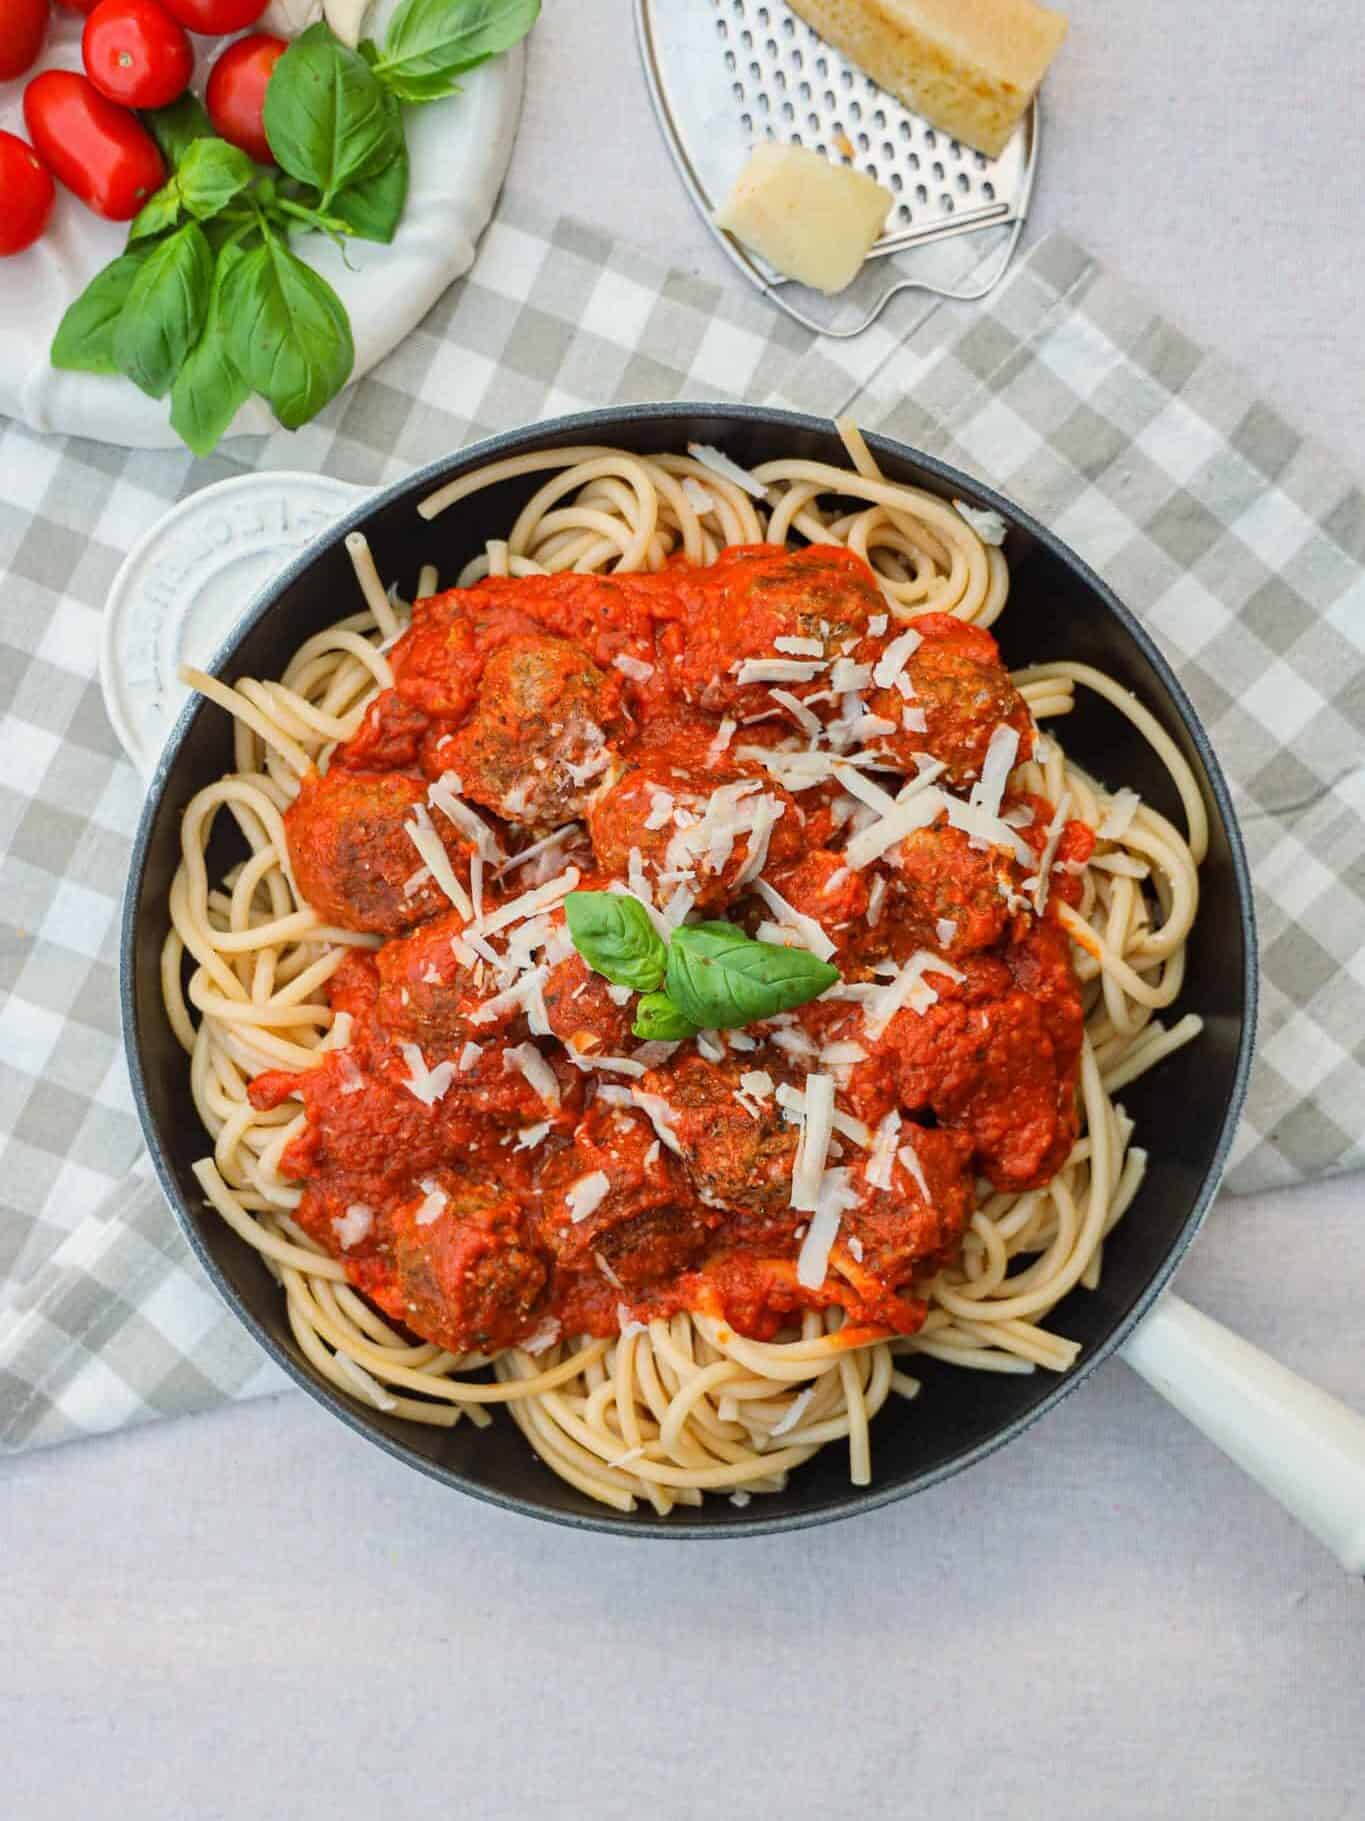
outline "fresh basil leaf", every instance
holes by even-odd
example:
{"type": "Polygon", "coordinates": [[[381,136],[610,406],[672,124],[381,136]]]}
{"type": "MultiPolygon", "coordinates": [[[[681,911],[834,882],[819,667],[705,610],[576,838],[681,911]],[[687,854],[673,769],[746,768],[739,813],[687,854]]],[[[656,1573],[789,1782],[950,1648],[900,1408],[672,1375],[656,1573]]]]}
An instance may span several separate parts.
{"type": "Polygon", "coordinates": [[[608,892],[573,892],[565,898],[566,921],[573,944],[591,968],[611,982],[647,994],[659,986],[665,976],[666,948],[643,906],[634,897],[608,892]]]}
{"type": "Polygon", "coordinates": [[[230,357],[222,311],[222,294],[227,273],[245,255],[239,245],[226,246],[218,262],[209,314],[201,337],[187,357],[172,387],[170,420],[172,427],[196,456],[206,456],[216,446],[251,391],[230,357]]]}
{"type": "Polygon", "coordinates": [[[375,72],[402,100],[431,101],[456,91],[455,77],[519,42],[531,28],[539,14],[539,0],[403,0],[390,23],[375,72]]]}
{"type": "Polygon", "coordinates": [[[264,396],[284,428],[295,429],[315,416],[345,385],[354,365],[354,346],[345,307],[325,279],[293,254],[274,234],[233,264],[224,281],[222,303],[229,355],[250,388],[264,396]]]}
{"type": "Polygon", "coordinates": [[[136,273],[114,331],[113,348],[117,369],[152,397],[164,396],[201,332],[207,314],[213,280],[214,258],[201,229],[192,221],[153,246],[136,273]]]}
{"type": "Polygon", "coordinates": [[[141,247],[124,253],[100,271],[67,309],[56,332],[49,355],[54,368],[111,375],[120,371],[114,356],[114,331],[133,283],[151,248],[141,247]]]}
{"type": "Polygon", "coordinates": [[[694,1036],[700,1028],[687,1018],[664,992],[651,992],[641,997],[636,1003],[633,1035],[646,1040],[674,1041],[694,1036]]]}
{"type": "Polygon", "coordinates": [[[140,116],[142,122],[152,133],[160,149],[173,169],[178,168],[189,146],[201,139],[215,139],[215,131],[202,103],[192,92],[186,91],[178,100],[163,107],[143,112],[140,116]]]}
{"type": "Polygon", "coordinates": [[[185,207],[191,215],[202,221],[214,216],[251,184],[255,175],[255,167],[247,154],[238,147],[217,139],[198,139],[186,149],[175,180],[185,207]]]}
{"type": "Polygon", "coordinates": [[[751,940],[737,927],[723,922],[711,922],[675,929],[667,953],[666,993],[683,1015],[702,1028],[734,1028],[789,1010],[818,996],[839,980],[839,970],[803,949],[751,940]]]}
{"type": "Polygon", "coordinates": [[[156,191],[131,222],[128,236],[129,244],[161,233],[175,225],[179,218],[182,200],[178,179],[173,176],[162,188],[156,191]]]}
{"type": "Polygon", "coordinates": [[[399,154],[403,144],[401,126],[379,80],[363,57],[339,43],[321,22],[298,37],[274,67],[266,92],[263,114],[266,135],[277,162],[291,176],[318,189],[324,210],[341,189],[375,176],[399,154]]]}
{"type": "Polygon", "coordinates": [[[331,206],[333,214],[341,219],[358,238],[388,244],[392,241],[405,206],[409,184],[409,159],[405,148],[384,170],[361,184],[348,187],[333,198],[331,206]]]}

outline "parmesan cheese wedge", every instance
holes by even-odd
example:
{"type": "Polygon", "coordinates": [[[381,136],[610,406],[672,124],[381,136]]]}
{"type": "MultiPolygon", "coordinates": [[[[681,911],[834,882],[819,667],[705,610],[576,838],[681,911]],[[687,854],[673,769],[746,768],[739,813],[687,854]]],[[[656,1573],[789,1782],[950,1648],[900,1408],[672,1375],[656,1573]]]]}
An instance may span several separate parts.
{"type": "Polygon", "coordinates": [[[809,148],[766,141],[755,146],[730,195],[715,216],[716,224],[736,237],[785,276],[826,294],[835,294],[852,283],[878,236],[894,199],[890,192],[865,173],[833,163],[809,148]]]}
{"type": "Polygon", "coordinates": [[[940,129],[991,157],[1000,156],[1068,31],[1067,17],[1029,0],[789,0],[793,10],[819,34],[853,60],[875,82],[940,129]]]}

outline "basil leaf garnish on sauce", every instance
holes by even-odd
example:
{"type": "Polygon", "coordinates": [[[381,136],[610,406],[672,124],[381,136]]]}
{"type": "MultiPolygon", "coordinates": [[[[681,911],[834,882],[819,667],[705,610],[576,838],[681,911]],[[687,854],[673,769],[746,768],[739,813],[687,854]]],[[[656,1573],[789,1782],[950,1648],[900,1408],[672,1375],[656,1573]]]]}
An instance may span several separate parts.
{"type": "Polygon", "coordinates": [[[734,1028],[772,1016],[812,1000],[839,980],[838,969],[803,949],[756,941],[728,922],[710,922],[677,928],[668,948],[666,983],[668,996],[684,1016],[702,1028],[734,1028]]]}
{"type": "Polygon", "coordinates": [[[648,1041],[676,1041],[694,1036],[700,1028],[687,1018],[664,992],[651,992],[641,997],[636,1006],[632,1035],[648,1041]]]}
{"type": "Polygon", "coordinates": [[[666,963],[666,948],[643,906],[634,897],[608,892],[572,892],[565,898],[567,927],[575,946],[590,967],[611,982],[648,995],[662,984],[666,963]]]}

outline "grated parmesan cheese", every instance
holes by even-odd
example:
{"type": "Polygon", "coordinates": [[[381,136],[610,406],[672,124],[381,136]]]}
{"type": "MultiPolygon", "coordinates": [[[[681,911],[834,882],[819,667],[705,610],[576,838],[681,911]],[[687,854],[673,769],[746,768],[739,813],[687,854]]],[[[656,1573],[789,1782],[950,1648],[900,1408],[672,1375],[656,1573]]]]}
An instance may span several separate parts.
{"type": "Polygon", "coordinates": [[[910,658],[922,643],[922,635],[912,628],[908,628],[891,641],[873,667],[872,680],[880,689],[895,687],[910,658]]]}
{"type": "Polygon", "coordinates": [[[473,903],[455,874],[451,861],[432,823],[424,803],[413,805],[413,821],[404,823],[404,830],[438,886],[453,906],[468,920],[473,918],[473,903]]]}
{"type": "Polygon", "coordinates": [[[618,653],[612,660],[614,667],[630,680],[643,683],[653,676],[655,669],[654,665],[626,653],[618,653]]]}
{"type": "Polygon", "coordinates": [[[544,1352],[557,1343],[561,1335],[561,1325],[557,1319],[552,1316],[546,1316],[532,1334],[520,1343],[522,1350],[534,1356],[544,1352]]]}
{"type": "Polygon", "coordinates": [[[908,1140],[900,1145],[897,1155],[902,1166],[915,1182],[926,1202],[932,1203],[932,1196],[917,1152],[912,1141],[908,1140]]]}
{"type": "Polygon", "coordinates": [[[576,1225],[589,1218],[601,1204],[610,1192],[610,1180],[604,1171],[597,1170],[575,1181],[566,1192],[565,1200],[571,1219],[576,1225]]]}
{"type": "Polygon", "coordinates": [[[534,1091],[545,1101],[557,1106],[560,1101],[560,1091],[557,1079],[550,1064],[534,1044],[529,1042],[509,1047],[503,1052],[503,1067],[505,1072],[520,1072],[534,1091]]]}
{"type": "Polygon", "coordinates": [[[754,883],[754,890],[772,912],[778,922],[796,932],[809,950],[820,960],[827,961],[836,953],[836,946],[816,920],[792,906],[778,891],[762,878],[757,878],[754,883]]]}
{"type": "Polygon", "coordinates": [[[806,682],[814,680],[825,666],[824,661],[802,660],[787,658],[741,659],[732,668],[739,684],[806,682]]]}
{"type": "Polygon", "coordinates": [[[901,1126],[901,1117],[898,1109],[893,1108],[880,1121],[874,1135],[870,1153],[865,1169],[865,1178],[870,1187],[886,1191],[892,1188],[894,1160],[901,1126]]]}
{"type": "Polygon", "coordinates": [[[797,1281],[807,1288],[817,1288],[824,1283],[830,1253],[837,1235],[843,1212],[857,1203],[857,1195],[850,1185],[848,1171],[843,1169],[826,1170],[819,1188],[818,1203],[801,1246],[797,1262],[797,1281]]]}
{"type": "MultiPolygon", "coordinates": [[[[528,919],[566,896],[577,887],[581,876],[578,867],[570,866],[562,873],[545,884],[524,893],[490,913],[479,926],[479,934],[486,937],[512,924],[528,919]]],[[[473,932],[466,930],[466,938],[473,941],[473,932]]]]}
{"type": "Polygon", "coordinates": [[[1032,897],[1035,910],[1041,916],[1046,907],[1049,889],[1049,875],[1064,829],[1070,805],[1070,791],[1064,791],[1047,828],[1045,846],[1039,859],[1036,880],[1033,886],[1032,897]]]}
{"type": "Polygon", "coordinates": [[[339,1243],[344,1250],[349,1250],[360,1244],[369,1234],[373,1228],[374,1216],[373,1211],[367,1204],[356,1202],[348,1205],[343,1215],[334,1217],[331,1223],[339,1243]]]}
{"type": "Polygon", "coordinates": [[[822,724],[819,718],[797,697],[788,690],[773,687],[769,692],[773,699],[790,712],[802,730],[812,737],[818,737],[822,730],[822,724]]]}
{"type": "Polygon", "coordinates": [[[400,1082],[423,1104],[430,1107],[442,1098],[450,1086],[456,1072],[455,1064],[448,1060],[441,1061],[433,1070],[428,1068],[418,1044],[405,1042],[398,1046],[410,1074],[400,1082]]]}
{"type": "MultiPolygon", "coordinates": [[[[801,1111],[801,1131],[793,1170],[790,1206],[801,1211],[815,1211],[818,1206],[822,1179],[825,1171],[833,1127],[835,1085],[831,1075],[813,1072],[806,1074],[804,1096],[801,1111]]],[[[823,1267],[818,1281],[823,1281],[823,1267]]]]}
{"type": "Polygon", "coordinates": [[[1007,525],[1003,517],[992,509],[974,507],[961,500],[954,500],[953,505],[958,514],[970,527],[984,544],[997,547],[1003,545],[1007,534],[1007,525]]]}
{"type": "Polygon", "coordinates": [[[1116,792],[1109,801],[1103,818],[1096,832],[1099,837],[1106,840],[1121,841],[1127,834],[1142,802],[1137,792],[1125,787],[1116,792]]]}
{"type": "Polygon", "coordinates": [[[774,646],[778,651],[790,656],[824,658],[824,648],[821,639],[792,635],[782,635],[774,638],[774,646]]]}
{"type": "Polygon", "coordinates": [[[433,1178],[422,1178],[419,1185],[424,1193],[424,1199],[414,1215],[415,1225],[426,1226],[434,1223],[444,1211],[448,1204],[448,1198],[445,1192],[433,1178]]]}
{"type": "Polygon", "coordinates": [[[792,1400],[782,1416],[769,1432],[770,1437],[775,1438],[791,1431],[800,1421],[814,1398],[817,1386],[812,1384],[800,1391],[792,1400]]]}
{"type": "Polygon", "coordinates": [[[514,1149],[518,1151],[536,1148],[543,1142],[551,1129],[548,1122],[539,1122],[519,1129],[514,1149]]]}
{"type": "Polygon", "coordinates": [[[698,463],[712,472],[736,485],[756,499],[766,500],[766,488],[753,474],[736,463],[716,446],[693,442],[688,444],[688,452],[698,463]]]}

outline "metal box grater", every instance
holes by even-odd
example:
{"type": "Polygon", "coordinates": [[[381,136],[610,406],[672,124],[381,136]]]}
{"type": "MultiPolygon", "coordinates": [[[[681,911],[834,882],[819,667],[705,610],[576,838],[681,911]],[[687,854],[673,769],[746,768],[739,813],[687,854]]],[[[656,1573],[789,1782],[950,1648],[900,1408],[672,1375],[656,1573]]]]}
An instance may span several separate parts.
{"type": "Polygon", "coordinates": [[[638,39],[652,98],[669,147],[693,201],[729,258],[753,283],[798,322],[817,332],[843,337],[859,334],[875,320],[892,296],[912,287],[966,300],[986,295],[1005,273],[1026,216],[1040,140],[1037,101],[1000,157],[992,160],[941,133],[882,89],[778,0],[637,0],[638,39]],[[886,227],[858,281],[838,298],[826,298],[792,282],[713,224],[713,215],[760,137],[802,145],[867,172],[897,197],[886,227]],[[895,256],[984,229],[996,229],[1000,245],[984,274],[929,270],[895,256]]]}

